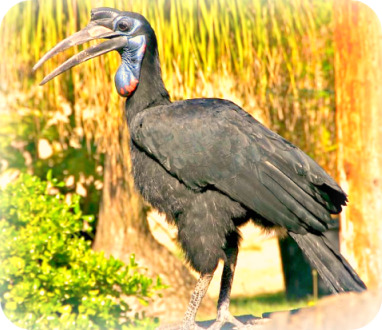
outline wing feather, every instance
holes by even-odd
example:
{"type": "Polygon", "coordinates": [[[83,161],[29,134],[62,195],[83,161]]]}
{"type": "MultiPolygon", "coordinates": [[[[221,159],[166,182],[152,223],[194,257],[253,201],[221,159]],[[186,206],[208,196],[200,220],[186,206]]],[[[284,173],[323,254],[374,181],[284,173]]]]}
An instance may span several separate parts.
{"type": "Polygon", "coordinates": [[[212,186],[261,215],[269,221],[295,231],[309,227],[321,231],[325,230],[330,219],[330,213],[338,213],[346,202],[346,195],[332,178],[316,163],[308,156],[289,142],[265,127],[233,103],[217,99],[195,99],[149,109],[137,115],[130,125],[132,139],[136,145],[152,156],[172,175],[176,177],[191,189],[202,190],[212,186]]]}

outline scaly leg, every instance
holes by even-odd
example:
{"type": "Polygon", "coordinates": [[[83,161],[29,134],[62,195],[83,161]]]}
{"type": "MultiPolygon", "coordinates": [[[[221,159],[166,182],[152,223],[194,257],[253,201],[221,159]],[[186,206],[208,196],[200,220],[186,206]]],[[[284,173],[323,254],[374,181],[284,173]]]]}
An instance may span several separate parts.
{"type": "Polygon", "coordinates": [[[205,274],[201,275],[201,276],[197,282],[196,286],[192,295],[190,301],[183,319],[181,330],[198,329],[203,329],[195,324],[195,317],[198,309],[203,298],[207,291],[213,276],[213,272],[212,274],[205,274]]]}
{"type": "Polygon", "coordinates": [[[220,294],[219,294],[217,318],[216,321],[207,329],[220,329],[224,324],[228,322],[233,324],[239,327],[243,326],[244,324],[237,320],[229,311],[230,296],[231,292],[232,285],[237,259],[238,251],[238,247],[233,247],[227,248],[225,252],[227,260],[224,265],[221,282],[220,294]]]}

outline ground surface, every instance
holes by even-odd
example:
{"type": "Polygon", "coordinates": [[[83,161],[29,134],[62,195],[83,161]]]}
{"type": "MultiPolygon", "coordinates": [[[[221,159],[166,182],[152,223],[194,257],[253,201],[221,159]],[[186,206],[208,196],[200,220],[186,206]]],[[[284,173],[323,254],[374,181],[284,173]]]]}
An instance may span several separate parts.
{"type": "MultiPolygon", "coordinates": [[[[373,330],[382,329],[382,325],[376,321],[372,321],[376,315],[381,305],[382,297],[382,291],[372,291],[374,292],[356,293],[347,293],[322,299],[316,306],[303,308],[297,311],[290,312],[290,311],[272,313],[263,318],[255,317],[252,315],[244,315],[236,317],[241,321],[246,324],[245,329],[266,330],[332,330],[344,330],[359,329],[369,324],[368,330],[373,330]]],[[[161,325],[160,330],[172,330],[179,329],[181,322],[162,326],[161,325]]],[[[199,327],[206,328],[213,323],[213,319],[209,321],[198,322],[199,327]]],[[[222,329],[233,329],[232,325],[228,324],[222,329]]]]}

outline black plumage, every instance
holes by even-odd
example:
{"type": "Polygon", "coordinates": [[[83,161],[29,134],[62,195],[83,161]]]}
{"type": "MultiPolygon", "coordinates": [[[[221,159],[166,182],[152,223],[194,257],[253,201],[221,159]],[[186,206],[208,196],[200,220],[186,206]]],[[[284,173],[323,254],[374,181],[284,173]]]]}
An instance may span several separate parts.
{"type": "MultiPolygon", "coordinates": [[[[217,328],[227,321],[240,325],[228,312],[229,298],[240,239],[239,226],[251,220],[265,229],[291,235],[333,292],[365,290],[365,286],[345,259],[332,248],[323,234],[331,219],[330,215],[339,213],[347,200],[346,195],[338,185],[316,162],[295,146],[261,124],[234,103],[220,99],[197,99],[181,101],[172,103],[162,81],[155,34],[147,21],[140,15],[108,8],[100,8],[92,11],[92,22],[74,38],[70,37],[49,53],[37,66],[56,53],[75,43],[96,38],[109,38],[101,52],[108,47],[119,52],[122,58],[122,64],[116,76],[116,85],[120,94],[127,97],[125,110],[131,137],[131,153],[133,173],[136,187],[147,201],[160,211],[167,215],[167,219],[178,227],[178,239],[190,265],[201,274],[184,319],[183,328],[195,327],[195,314],[220,259],[225,261],[218,307],[218,318],[213,327],[217,328]],[[95,25],[98,31],[90,33],[95,25]]],[[[76,57],[67,65],[57,68],[43,83],[78,63],[101,54],[94,46],[86,52],[86,57],[76,57]]]]}

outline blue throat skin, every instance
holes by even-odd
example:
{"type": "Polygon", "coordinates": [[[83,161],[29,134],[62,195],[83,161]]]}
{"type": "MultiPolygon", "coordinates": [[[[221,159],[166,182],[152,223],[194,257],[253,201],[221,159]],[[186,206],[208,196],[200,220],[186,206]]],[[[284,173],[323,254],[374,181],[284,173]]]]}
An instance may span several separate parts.
{"type": "Polygon", "coordinates": [[[129,40],[128,46],[123,49],[121,53],[122,64],[119,67],[115,76],[115,85],[118,93],[123,97],[130,97],[132,93],[136,90],[139,82],[141,64],[145,53],[146,47],[146,38],[143,36],[137,36],[130,39],[129,40]]]}

